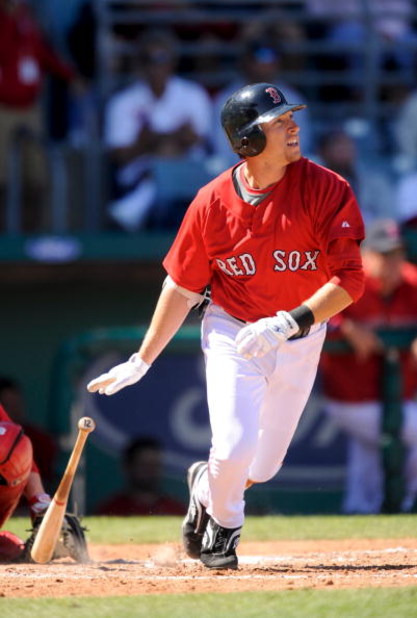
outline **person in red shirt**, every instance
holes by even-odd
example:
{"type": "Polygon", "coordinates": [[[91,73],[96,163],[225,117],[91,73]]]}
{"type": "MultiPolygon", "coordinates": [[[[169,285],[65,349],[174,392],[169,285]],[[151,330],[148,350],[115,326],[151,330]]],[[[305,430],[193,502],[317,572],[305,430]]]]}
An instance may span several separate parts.
{"type": "Polygon", "coordinates": [[[13,378],[6,375],[0,375],[0,404],[6,409],[9,416],[14,423],[21,425],[26,435],[31,441],[35,460],[44,483],[49,487],[56,480],[55,475],[55,468],[58,452],[58,446],[53,436],[29,420],[28,415],[26,410],[24,394],[20,384],[13,378]]]}
{"type": "MultiPolygon", "coordinates": [[[[320,371],[327,412],[337,425],[348,437],[348,456],[345,494],[342,508],[345,513],[380,513],[383,500],[383,473],[380,444],[382,408],[383,360],[386,350],[375,329],[386,327],[396,328],[413,327],[417,325],[417,266],[406,261],[404,246],[397,223],[390,219],[377,219],[367,229],[367,237],[363,245],[363,260],[365,272],[365,290],[360,300],[346,309],[331,322],[332,327],[331,338],[345,338],[353,348],[351,353],[339,354],[323,353],[320,364],[320,371]]],[[[406,492],[402,506],[404,512],[411,509],[417,497],[417,404],[415,399],[417,391],[417,339],[409,348],[400,353],[400,358],[403,394],[403,416],[402,437],[408,451],[405,468],[406,492]]]]}
{"type": "MultiPolygon", "coordinates": [[[[32,562],[31,550],[43,518],[51,501],[51,497],[45,490],[41,476],[33,455],[34,450],[30,438],[26,435],[22,426],[12,421],[4,407],[0,403],[0,562],[32,562]],[[32,525],[31,535],[24,541],[10,531],[2,530],[3,526],[16,511],[18,505],[22,498],[25,498],[29,508],[32,525]]],[[[89,559],[87,546],[84,531],[77,516],[66,512],[61,525],[61,531],[53,552],[52,559],[63,558],[68,556],[79,562],[84,562],[89,559]]]]}
{"type": "Polygon", "coordinates": [[[326,330],[327,320],[359,298],[364,287],[360,247],[364,234],[363,222],[356,200],[347,180],[301,156],[295,112],[305,106],[288,103],[283,92],[273,84],[259,83],[245,86],[231,95],[222,108],[221,121],[232,148],[241,157],[241,161],[201,188],[188,208],[178,233],[163,263],[168,274],[147,333],[137,354],[87,384],[88,391],[111,395],[141,379],[184,321],[191,307],[201,302],[206,285],[211,287],[211,300],[205,310],[202,325],[202,347],[206,362],[207,395],[212,435],[212,444],[208,462],[197,462],[188,469],[189,509],[183,523],[183,545],[187,554],[213,569],[238,568],[236,549],[244,519],[244,491],[250,484],[270,480],[280,469],[313,385],[326,330]]]}
{"type": "Polygon", "coordinates": [[[25,435],[21,426],[13,422],[1,404],[0,407],[0,561],[17,559],[23,551],[23,541],[8,531],[2,531],[1,529],[14,512],[22,496],[26,498],[29,505],[32,521],[45,512],[51,500],[50,496],[45,491],[39,470],[33,458],[32,444],[29,438],[25,435]]]}
{"type": "Polygon", "coordinates": [[[98,507],[97,514],[104,515],[130,516],[135,515],[185,515],[186,510],[183,504],[162,492],[160,484],[161,480],[162,455],[160,442],[153,438],[137,438],[130,443],[123,453],[123,470],[126,480],[126,490],[111,497],[98,507]]]}
{"type": "MultiPolygon", "coordinates": [[[[0,0],[0,202],[4,202],[7,181],[8,157],[13,139],[17,134],[31,136],[36,140],[26,138],[23,153],[25,189],[32,202],[43,193],[46,183],[46,171],[44,157],[39,146],[39,140],[44,138],[41,104],[41,94],[46,74],[52,74],[71,83],[76,77],[72,67],[62,61],[45,38],[38,23],[29,8],[23,0],[0,0]]],[[[26,223],[32,227],[40,224],[34,219],[36,215],[39,219],[39,214],[25,209],[26,223]]]]}

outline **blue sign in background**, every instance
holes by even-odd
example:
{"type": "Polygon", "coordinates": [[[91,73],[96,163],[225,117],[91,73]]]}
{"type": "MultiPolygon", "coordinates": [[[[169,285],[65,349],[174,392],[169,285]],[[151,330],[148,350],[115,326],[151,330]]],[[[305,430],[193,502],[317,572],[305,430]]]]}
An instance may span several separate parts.
{"type": "MultiPolygon", "coordinates": [[[[140,383],[127,388],[112,396],[83,394],[83,413],[96,419],[97,427],[92,439],[97,448],[113,456],[119,454],[131,439],[140,436],[153,436],[159,439],[164,450],[167,473],[175,477],[182,476],[192,461],[207,458],[210,446],[210,431],[207,408],[203,358],[201,353],[165,353],[155,363],[140,383]]],[[[283,468],[271,483],[294,486],[313,486],[319,482],[321,487],[340,486],[345,460],[345,441],[324,413],[318,384],[312,395],[290,448],[283,468]]],[[[88,371],[87,380],[126,359],[119,354],[111,353],[96,360],[88,371]]]]}

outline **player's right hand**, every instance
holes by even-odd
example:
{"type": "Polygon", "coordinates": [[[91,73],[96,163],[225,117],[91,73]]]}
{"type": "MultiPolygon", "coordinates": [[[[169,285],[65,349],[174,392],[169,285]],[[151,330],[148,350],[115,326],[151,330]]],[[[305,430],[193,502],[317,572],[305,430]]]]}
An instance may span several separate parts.
{"type": "Polygon", "coordinates": [[[240,329],[235,339],[238,353],[248,359],[259,358],[270,352],[273,349],[278,348],[280,344],[287,340],[291,336],[299,331],[299,327],[297,323],[289,313],[285,311],[278,311],[275,317],[263,318],[240,329]]]}
{"type": "Polygon", "coordinates": [[[125,387],[133,384],[139,381],[146,373],[150,367],[146,362],[142,360],[136,352],[125,362],[117,365],[105,373],[90,381],[87,386],[87,390],[93,393],[98,391],[100,394],[111,395],[125,387]]]}

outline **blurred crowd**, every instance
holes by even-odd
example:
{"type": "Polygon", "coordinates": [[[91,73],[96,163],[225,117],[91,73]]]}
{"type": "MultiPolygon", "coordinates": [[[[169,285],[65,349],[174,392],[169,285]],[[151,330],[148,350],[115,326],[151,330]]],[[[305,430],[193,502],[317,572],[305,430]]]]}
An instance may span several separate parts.
{"type": "MultiPolygon", "coordinates": [[[[277,84],[290,100],[309,104],[299,117],[303,153],[348,177],[357,193],[367,223],[378,216],[390,216],[403,224],[414,225],[416,216],[417,93],[413,80],[417,66],[417,9],[414,0],[367,0],[368,13],[361,0],[349,0],[341,6],[328,0],[305,0],[271,3],[214,4],[187,0],[179,2],[120,2],[77,0],[65,2],[65,8],[47,0],[0,0],[0,198],[2,231],[51,231],[50,168],[56,143],[77,151],[99,144],[106,173],[94,180],[104,185],[99,228],[133,232],[145,229],[175,229],[197,187],[237,160],[225,141],[219,122],[219,110],[229,94],[246,82],[267,81],[277,84]],[[107,26],[103,27],[103,13],[107,12],[107,26]]],[[[77,186],[76,167],[69,159],[67,185],[77,186]]],[[[74,193],[69,208],[75,210],[84,207],[74,193]]]]}

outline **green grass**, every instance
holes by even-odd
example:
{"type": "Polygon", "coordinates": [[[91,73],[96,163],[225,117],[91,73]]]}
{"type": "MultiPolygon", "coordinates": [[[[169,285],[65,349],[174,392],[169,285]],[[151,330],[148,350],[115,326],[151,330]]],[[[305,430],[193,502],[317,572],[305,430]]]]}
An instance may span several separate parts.
{"type": "MultiPolygon", "coordinates": [[[[417,533],[417,516],[409,515],[347,516],[286,516],[248,517],[243,530],[242,541],[270,540],[366,538],[397,538],[414,537],[417,533]]],[[[181,517],[158,517],[147,517],[117,518],[101,517],[85,517],[82,522],[88,529],[88,542],[121,544],[128,543],[160,543],[177,541],[180,537],[181,517]]],[[[30,526],[28,518],[16,518],[9,521],[6,527],[24,539],[27,535],[27,530],[30,526]]]]}
{"type": "Polygon", "coordinates": [[[275,618],[279,617],[292,618],[409,618],[417,616],[417,588],[385,589],[377,589],[328,591],[307,590],[220,594],[158,595],[122,597],[47,599],[1,599],[1,618],[52,618],[62,618],[72,616],[79,618],[113,618],[121,616],[125,618],[197,618],[275,618]]]}
{"type": "MultiPolygon", "coordinates": [[[[80,597],[29,599],[0,598],[1,618],[51,618],[75,617],[80,618],[119,618],[141,617],[152,618],[236,618],[337,618],[417,618],[417,581],[415,586],[400,588],[378,588],[343,590],[313,590],[307,589],[272,592],[257,592],[222,594],[154,595],[92,598],[80,597]]],[[[417,519],[415,515],[343,516],[281,516],[247,517],[242,540],[250,541],[265,540],[372,538],[397,538],[414,537],[417,532],[417,519]]],[[[83,520],[88,529],[87,537],[90,543],[158,543],[179,541],[181,517],[154,517],[110,518],[88,517],[83,520]]],[[[9,521],[6,527],[23,538],[27,537],[28,519],[16,518],[9,521]]]]}

